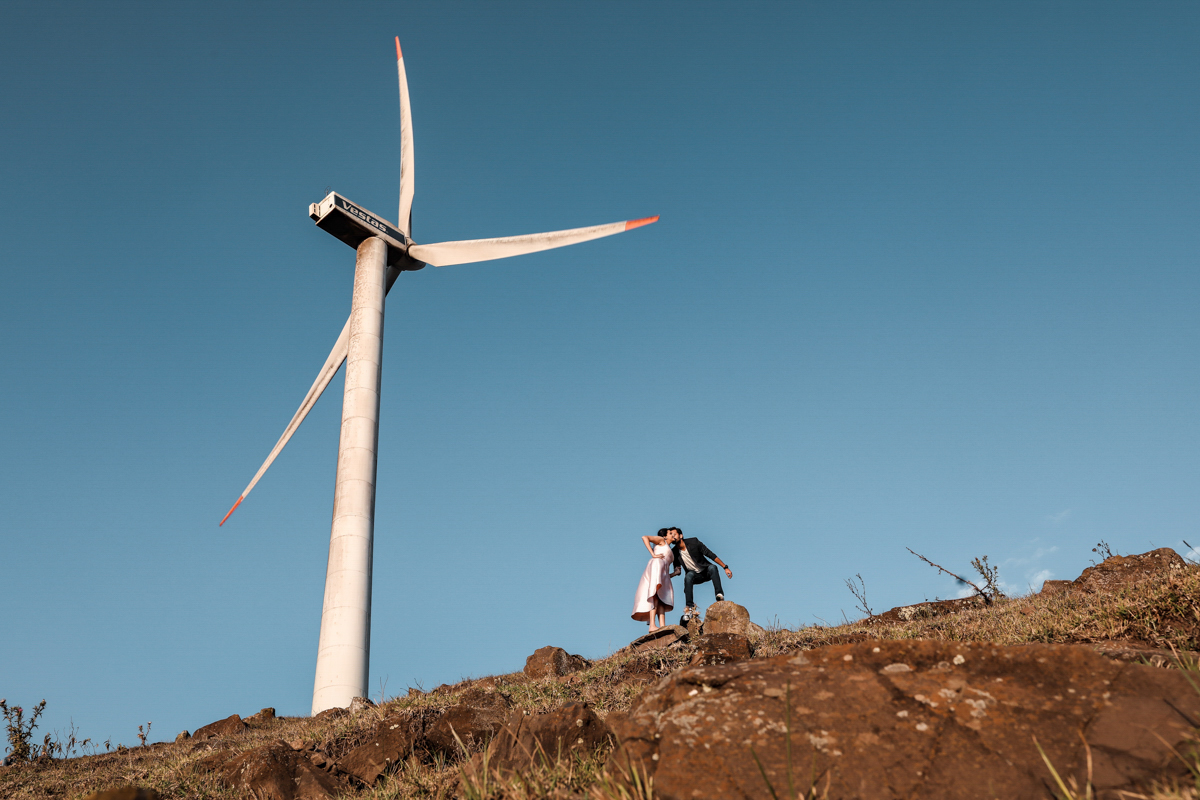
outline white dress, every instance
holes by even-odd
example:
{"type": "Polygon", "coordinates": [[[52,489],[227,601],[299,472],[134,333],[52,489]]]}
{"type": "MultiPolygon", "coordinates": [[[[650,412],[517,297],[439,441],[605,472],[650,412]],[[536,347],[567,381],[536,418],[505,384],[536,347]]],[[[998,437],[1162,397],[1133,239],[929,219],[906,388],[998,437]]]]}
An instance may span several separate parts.
{"type": "Polygon", "coordinates": [[[663,558],[651,557],[639,582],[632,616],[634,620],[649,622],[654,611],[653,598],[657,595],[659,602],[665,607],[664,611],[671,611],[673,607],[673,588],[669,574],[673,560],[673,552],[668,544],[659,544],[654,547],[654,554],[664,554],[663,558]]]}

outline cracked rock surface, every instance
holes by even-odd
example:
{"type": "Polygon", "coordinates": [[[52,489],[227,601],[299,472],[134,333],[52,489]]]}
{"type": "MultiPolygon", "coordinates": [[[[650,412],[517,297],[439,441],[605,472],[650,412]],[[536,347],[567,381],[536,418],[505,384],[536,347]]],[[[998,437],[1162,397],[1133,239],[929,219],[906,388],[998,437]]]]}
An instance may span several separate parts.
{"type": "Polygon", "coordinates": [[[571,654],[559,647],[549,646],[538,649],[528,657],[523,672],[533,678],[560,677],[585,668],[589,665],[588,661],[580,656],[571,654]]]}
{"type": "Polygon", "coordinates": [[[653,776],[655,795],[665,800],[767,798],[788,793],[788,741],[791,748],[792,780],[801,795],[815,782],[818,796],[837,798],[1043,798],[1051,796],[1052,777],[1038,751],[1034,737],[1064,780],[1072,775],[1082,788],[1087,778],[1087,748],[1092,756],[1092,782],[1102,799],[1143,785],[1148,777],[1187,771],[1167,746],[1187,750],[1187,738],[1200,716],[1200,697],[1180,672],[1109,660],[1085,646],[1047,645],[1006,646],[906,639],[834,646],[757,661],[683,669],[647,690],[614,729],[622,745],[608,761],[614,773],[634,767],[653,776]]]}
{"type": "Polygon", "coordinates": [[[340,794],[345,788],[337,779],[317,767],[281,740],[273,743],[246,751],[225,764],[221,774],[223,784],[239,792],[240,796],[252,797],[258,800],[328,800],[340,794]]]}
{"type": "MultiPolygon", "coordinates": [[[[527,770],[536,763],[553,762],[591,751],[609,742],[611,734],[607,724],[585,703],[570,703],[547,713],[531,715],[518,711],[511,714],[497,736],[493,738],[487,750],[488,769],[505,773],[515,770],[527,770]]],[[[471,760],[471,772],[477,776],[483,775],[484,753],[478,753],[471,760]]]]}
{"type": "Polygon", "coordinates": [[[1136,583],[1151,577],[1180,571],[1186,568],[1186,563],[1172,548],[1159,548],[1146,553],[1127,556],[1113,555],[1099,564],[1084,569],[1080,576],[1070,584],[1074,588],[1090,592],[1099,591],[1112,591],[1119,587],[1136,583]]]}

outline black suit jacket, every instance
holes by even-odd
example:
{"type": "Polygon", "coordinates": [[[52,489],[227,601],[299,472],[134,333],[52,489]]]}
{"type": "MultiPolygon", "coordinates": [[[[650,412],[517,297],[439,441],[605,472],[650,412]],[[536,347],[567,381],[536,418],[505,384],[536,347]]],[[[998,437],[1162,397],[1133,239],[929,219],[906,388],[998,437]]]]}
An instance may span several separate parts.
{"type": "MultiPolygon", "coordinates": [[[[686,545],[690,557],[702,571],[711,565],[707,558],[717,559],[719,557],[697,538],[693,537],[685,537],[683,541],[686,545]]],[[[683,562],[680,547],[676,544],[671,547],[673,554],[673,562],[672,571],[676,568],[686,572],[686,566],[683,562]]]]}

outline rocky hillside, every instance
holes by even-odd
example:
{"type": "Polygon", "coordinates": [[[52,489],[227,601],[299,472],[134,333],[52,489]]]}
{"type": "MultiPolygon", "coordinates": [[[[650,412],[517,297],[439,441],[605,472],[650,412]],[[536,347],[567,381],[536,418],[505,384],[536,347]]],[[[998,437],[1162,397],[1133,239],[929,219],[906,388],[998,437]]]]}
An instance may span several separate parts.
{"type": "Polygon", "coordinates": [[[591,662],[551,646],[531,654],[523,671],[443,686],[374,705],[364,701],[309,718],[278,718],[270,708],[242,719],[236,714],[165,743],[85,757],[22,762],[0,770],[0,798],[141,798],[388,799],[435,797],[641,799],[829,797],[834,798],[1196,798],[1200,772],[1200,676],[1193,653],[1200,649],[1200,570],[1165,548],[1137,556],[1109,558],[1072,581],[1048,582],[1040,593],[1029,597],[939,601],[903,606],[846,626],[763,630],[735,603],[715,603],[701,620],[640,639],[607,659],[591,662]]]}

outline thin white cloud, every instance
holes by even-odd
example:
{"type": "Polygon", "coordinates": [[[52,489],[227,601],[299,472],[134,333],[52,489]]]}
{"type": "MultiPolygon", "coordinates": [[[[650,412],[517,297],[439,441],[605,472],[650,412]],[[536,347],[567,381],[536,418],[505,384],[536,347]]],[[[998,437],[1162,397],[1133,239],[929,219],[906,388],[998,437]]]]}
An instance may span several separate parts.
{"type": "Polygon", "coordinates": [[[1054,525],[1060,524],[1068,519],[1072,514],[1072,509],[1069,508],[1054,514],[1047,515],[1044,519],[1054,525]]]}
{"type": "MultiPolygon", "coordinates": [[[[1055,575],[1052,570],[1044,566],[1045,561],[1060,549],[1056,546],[1037,546],[1029,555],[1009,558],[1002,562],[1002,566],[1010,579],[1006,580],[1002,576],[999,583],[1002,590],[1008,595],[1014,597],[1039,592],[1043,583],[1055,575]],[[1013,574],[1020,576],[1013,581],[1013,574]]],[[[1031,544],[1038,541],[1034,539],[1031,544]]]]}
{"type": "Polygon", "coordinates": [[[1032,575],[1029,579],[1029,584],[1035,592],[1040,591],[1044,582],[1052,578],[1054,574],[1050,569],[1042,569],[1032,575]]]}
{"type": "Polygon", "coordinates": [[[1011,557],[1006,559],[1001,565],[1006,567],[1011,566],[1015,567],[1029,565],[1034,565],[1046,556],[1058,551],[1059,547],[1057,545],[1049,547],[1038,547],[1033,553],[1028,556],[1022,557],[1011,557]]]}

